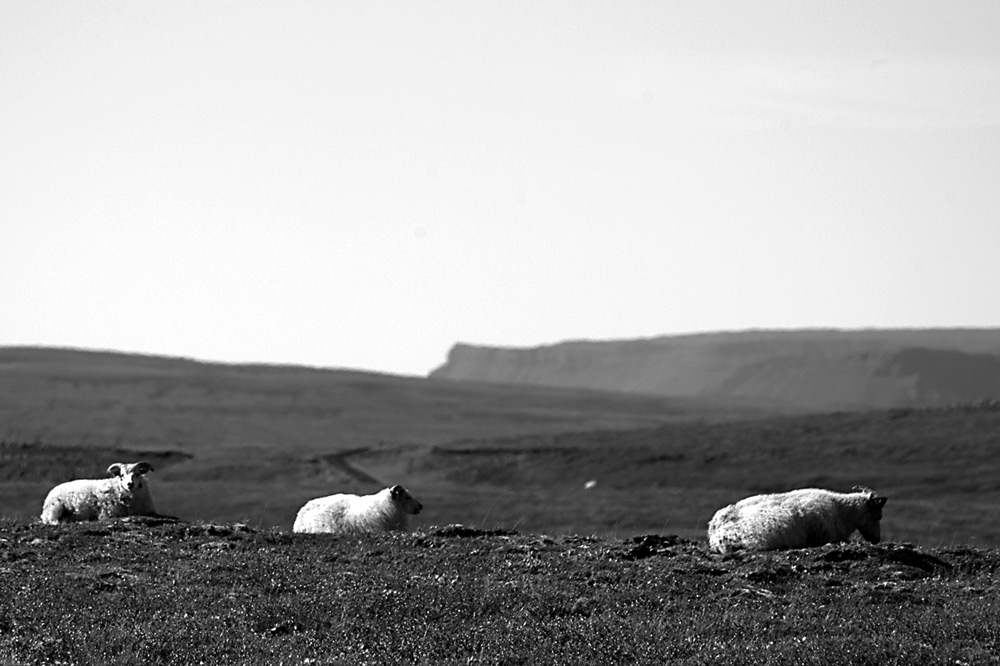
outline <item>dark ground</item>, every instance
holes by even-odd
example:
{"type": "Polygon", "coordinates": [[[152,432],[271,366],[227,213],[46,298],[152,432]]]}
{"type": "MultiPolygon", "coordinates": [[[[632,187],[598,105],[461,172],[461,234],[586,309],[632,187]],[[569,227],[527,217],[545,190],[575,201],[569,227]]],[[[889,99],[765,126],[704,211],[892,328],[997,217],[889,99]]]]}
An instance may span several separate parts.
{"type": "Polygon", "coordinates": [[[654,534],[622,539],[564,535],[555,537],[450,527],[408,534],[343,539],[322,535],[297,535],[242,526],[127,519],[110,522],[51,527],[7,521],[0,528],[0,661],[13,664],[713,664],[896,664],[1000,664],[1000,595],[996,583],[1000,557],[995,550],[964,547],[925,549],[900,543],[831,545],[816,549],[720,557],[708,553],[704,542],[654,534]]]}

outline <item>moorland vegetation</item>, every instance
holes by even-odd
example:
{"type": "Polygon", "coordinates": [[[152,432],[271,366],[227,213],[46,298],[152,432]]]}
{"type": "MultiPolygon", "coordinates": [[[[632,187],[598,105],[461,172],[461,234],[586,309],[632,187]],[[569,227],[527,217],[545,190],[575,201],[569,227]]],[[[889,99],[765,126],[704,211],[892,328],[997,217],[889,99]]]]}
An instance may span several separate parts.
{"type": "Polygon", "coordinates": [[[84,353],[8,350],[0,354],[0,599],[0,663],[117,663],[378,664],[383,663],[1000,664],[998,569],[1000,482],[1000,403],[992,401],[943,407],[795,414],[745,403],[674,400],[592,392],[483,385],[295,368],[217,366],[180,360],[84,353]],[[716,509],[751,494],[811,486],[845,490],[868,485],[887,497],[881,545],[839,544],[799,551],[713,555],[705,543],[705,524],[716,509]],[[111,461],[151,461],[150,487],[159,510],[180,520],[126,518],[107,522],[49,526],[36,520],[48,488],[69,478],[100,477],[111,461]],[[410,534],[347,538],[289,533],[296,511],[307,499],[340,491],[367,493],[399,481],[425,505],[410,534]]]}
{"type": "Polygon", "coordinates": [[[712,557],[702,543],[668,535],[639,535],[626,539],[573,535],[542,535],[452,527],[356,538],[290,534],[277,529],[257,530],[242,524],[159,523],[146,519],[119,519],[110,522],[53,526],[5,522],[0,527],[0,664],[315,664],[351,666],[386,664],[673,664],[716,666],[772,664],[812,664],[857,666],[986,665],[1000,663],[998,551],[958,546],[928,549],[901,543],[831,545],[814,549],[712,557]]]}

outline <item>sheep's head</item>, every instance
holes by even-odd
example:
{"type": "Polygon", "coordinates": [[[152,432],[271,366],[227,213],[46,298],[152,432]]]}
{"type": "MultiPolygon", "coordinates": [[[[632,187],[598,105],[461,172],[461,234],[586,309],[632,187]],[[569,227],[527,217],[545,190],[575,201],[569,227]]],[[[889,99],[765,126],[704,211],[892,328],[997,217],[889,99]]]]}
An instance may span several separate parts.
{"type": "Polygon", "coordinates": [[[406,513],[411,514],[418,514],[422,509],[422,504],[410,495],[408,491],[401,485],[397,485],[392,487],[390,492],[391,498],[395,503],[400,504],[406,513]]]}
{"type": "Polygon", "coordinates": [[[869,542],[875,544],[881,541],[880,522],[883,512],[883,508],[887,501],[887,497],[880,497],[872,490],[867,488],[855,487],[854,491],[864,494],[864,506],[859,517],[857,528],[861,535],[869,542]]]}
{"type": "Polygon", "coordinates": [[[107,472],[109,476],[115,478],[124,491],[135,492],[145,487],[145,480],[142,475],[154,470],[146,460],[134,463],[115,463],[109,466],[107,472]]]}

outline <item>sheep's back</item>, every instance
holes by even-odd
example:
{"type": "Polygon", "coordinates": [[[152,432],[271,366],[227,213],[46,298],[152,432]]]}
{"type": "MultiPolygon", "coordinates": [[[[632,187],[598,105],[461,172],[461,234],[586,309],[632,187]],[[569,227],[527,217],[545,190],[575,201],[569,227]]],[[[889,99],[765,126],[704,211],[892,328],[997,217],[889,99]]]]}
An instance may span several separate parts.
{"type": "Polygon", "coordinates": [[[853,529],[848,510],[831,492],[811,489],[804,489],[787,493],[753,496],[718,511],[709,524],[709,541],[713,549],[723,552],[737,548],[764,550],[812,547],[843,540],[849,537],[853,529]]]}
{"type": "Polygon", "coordinates": [[[296,516],[293,526],[293,532],[335,532],[346,528],[349,524],[348,515],[351,503],[351,496],[345,495],[332,495],[311,500],[301,507],[296,516]]]}
{"type": "Polygon", "coordinates": [[[43,504],[42,519],[46,522],[81,521],[93,520],[111,515],[116,504],[120,504],[116,497],[112,496],[110,484],[103,480],[78,479],[59,484],[49,492],[43,504]]]}
{"type": "Polygon", "coordinates": [[[755,496],[724,508],[716,512],[709,524],[709,539],[712,549],[723,552],[739,548],[762,550],[783,547],[789,538],[790,527],[795,526],[788,506],[767,496],[755,496]]]}

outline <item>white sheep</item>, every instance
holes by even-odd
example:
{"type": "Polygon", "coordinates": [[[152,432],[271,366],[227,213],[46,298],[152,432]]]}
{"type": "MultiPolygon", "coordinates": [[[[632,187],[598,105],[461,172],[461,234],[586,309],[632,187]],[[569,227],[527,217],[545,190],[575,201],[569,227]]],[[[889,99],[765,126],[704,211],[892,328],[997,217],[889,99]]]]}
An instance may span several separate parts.
{"type": "Polygon", "coordinates": [[[408,527],[408,515],[419,513],[423,507],[402,485],[396,485],[372,495],[337,494],[310,500],[298,511],[293,527],[293,532],[304,533],[356,534],[389,531],[406,531],[408,527]]]}
{"type": "Polygon", "coordinates": [[[852,493],[841,493],[815,488],[801,489],[783,493],[752,496],[717,511],[707,526],[710,549],[723,554],[739,549],[766,550],[815,547],[830,543],[847,541],[856,528],[869,543],[877,543],[881,540],[880,521],[887,498],[876,496],[875,491],[855,486],[852,493]]]}
{"type": "Polygon", "coordinates": [[[43,504],[41,519],[43,523],[52,524],[80,521],[88,521],[127,516],[157,516],[147,482],[143,475],[154,470],[148,462],[141,461],[134,463],[114,463],[107,468],[110,478],[72,480],[56,486],[48,494],[43,504]]]}

